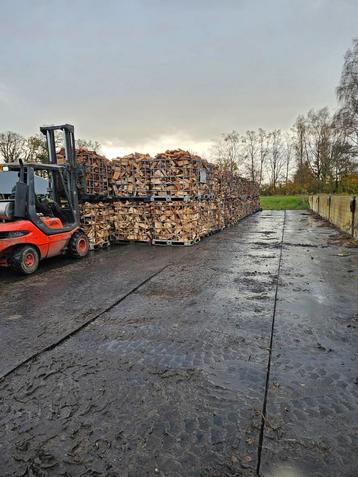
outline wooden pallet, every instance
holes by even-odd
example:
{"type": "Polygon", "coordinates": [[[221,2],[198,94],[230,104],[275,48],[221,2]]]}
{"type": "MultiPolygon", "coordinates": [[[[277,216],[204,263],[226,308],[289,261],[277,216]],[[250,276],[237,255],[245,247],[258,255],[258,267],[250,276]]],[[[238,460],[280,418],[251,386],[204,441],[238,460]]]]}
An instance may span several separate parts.
{"type": "Polygon", "coordinates": [[[199,242],[201,240],[199,239],[198,239],[190,241],[185,241],[167,240],[153,239],[152,242],[153,245],[162,246],[191,246],[199,242]]]}
{"type": "Polygon", "coordinates": [[[110,243],[117,244],[124,244],[122,245],[129,244],[137,244],[135,243],[142,244],[151,244],[152,241],[150,239],[146,240],[118,240],[114,238],[110,240],[110,243]]]}

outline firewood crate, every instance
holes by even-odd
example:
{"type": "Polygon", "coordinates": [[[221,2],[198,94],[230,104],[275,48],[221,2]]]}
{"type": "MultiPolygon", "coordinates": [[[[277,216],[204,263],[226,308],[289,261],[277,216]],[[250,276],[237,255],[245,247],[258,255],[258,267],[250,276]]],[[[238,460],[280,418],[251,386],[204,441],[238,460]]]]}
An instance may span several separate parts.
{"type": "Polygon", "coordinates": [[[257,211],[259,207],[258,185],[233,172],[221,169],[218,165],[212,164],[189,152],[178,149],[159,154],[153,159],[149,155],[136,153],[110,161],[90,151],[78,150],[77,155],[84,171],[84,183],[81,200],[85,197],[91,199],[81,205],[81,221],[93,247],[107,246],[108,243],[151,243],[155,245],[182,246],[192,245],[226,227],[236,224],[243,218],[257,211]]]}
{"type": "Polygon", "coordinates": [[[152,243],[157,243],[157,241],[168,242],[175,242],[194,243],[200,239],[200,209],[197,201],[183,202],[185,201],[172,201],[170,202],[152,202],[151,207],[151,212],[153,224],[152,235],[152,243]]]}
{"type": "Polygon", "coordinates": [[[79,196],[96,198],[100,197],[105,198],[111,195],[112,191],[111,185],[112,167],[111,161],[102,156],[99,155],[94,152],[83,149],[79,149],[76,153],[78,163],[82,165],[83,171],[83,175],[82,180],[79,185],[79,196]]]}
{"type": "Polygon", "coordinates": [[[114,159],[112,162],[112,172],[111,182],[114,196],[137,197],[146,197],[150,196],[151,157],[147,154],[134,153],[123,157],[114,159]]]}
{"type": "Polygon", "coordinates": [[[179,149],[159,154],[151,161],[151,168],[150,189],[152,197],[170,197],[173,201],[175,197],[182,198],[197,198],[202,195],[211,193],[208,182],[208,174],[209,166],[208,162],[195,155],[179,149]]]}
{"type": "Polygon", "coordinates": [[[112,216],[113,214],[111,204],[99,202],[100,203],[92,203],[86,202],[80,205],[81,227],[89,238],[90,246],[91,249],[107,247],[110,243],[110,238],[112,223],[112,216]]]}
{"type": "Polygon", "coordinates": [[[143,242],[150,243],[152,236],[152,228],[151,205],[150,203],[142,201],[128,201],[123,202],[119,201],[113,203],[112,208],[113,210],[111,234],[111,240],[113,241],[125,243],[126,242],[143,242]]]}

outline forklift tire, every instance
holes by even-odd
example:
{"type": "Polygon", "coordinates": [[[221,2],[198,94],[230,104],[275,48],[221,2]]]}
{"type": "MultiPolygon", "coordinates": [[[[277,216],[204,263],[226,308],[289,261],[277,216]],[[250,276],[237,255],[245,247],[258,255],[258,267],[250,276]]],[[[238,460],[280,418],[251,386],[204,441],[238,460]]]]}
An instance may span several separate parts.
{"type": "Polygon", "coordinates": [[[82,230],[78,230],[71,236],[68,247],[68,251],[70,256],[76,258],[82,258],[88,255],[89,249],[89,241],[87,236],[82,230]]]}
{"type": "Polygon", "coordinates": [[[26,245],[17,249],[11,259],[10,265],[12,269],[19,273],[27,275],[34,273],[38,269],[40,258],[38,250],[34,247],[30,245],[26,245]]]}

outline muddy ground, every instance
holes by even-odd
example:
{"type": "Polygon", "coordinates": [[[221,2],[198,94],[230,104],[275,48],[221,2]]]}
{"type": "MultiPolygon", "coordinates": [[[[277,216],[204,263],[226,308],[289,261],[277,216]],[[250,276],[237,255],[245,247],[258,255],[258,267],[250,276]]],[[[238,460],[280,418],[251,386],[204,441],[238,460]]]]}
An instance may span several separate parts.
{"type": "Polygon", "coordinates": [[[289,467],[301,476],[357,476],[358,462],[358,252],[332,228],[306,211],[263,211],[191,248],[167,248],[131,245],[95,253],[79,263],[61,257],[47,261],[35,277],[20,278],[6,271],[0,271],[0,350],[0,476],[197,476],[203,477],[279,475],[289,467]]]}

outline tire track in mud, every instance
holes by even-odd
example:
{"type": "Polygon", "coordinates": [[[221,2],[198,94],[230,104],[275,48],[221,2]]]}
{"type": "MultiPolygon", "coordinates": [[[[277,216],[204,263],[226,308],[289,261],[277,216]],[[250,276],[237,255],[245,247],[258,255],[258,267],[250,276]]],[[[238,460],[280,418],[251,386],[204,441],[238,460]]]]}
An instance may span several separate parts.
{"type": "Polygon", "coordinates": [[[20,368],[35,359],[39,356],[45,353],[54,349],[72,337],[109,311],[111,310],[125,300],[129,296],[137,291],[143,286],[151,280],[157,276],[170,266],[173,264],[169,263],[151,275],[134,287],[128,292],[120,298],[96,315],[91,318],[60,338],[56,341],[47,346],[46,346],[23,360],[0,377],[0,382],[1,382],[20,368]]]}
{"type": "Polygon", "coordinates": [[[279,283],[283,253],[284,237],[286,221],[286,211],[285,209],[282,230],[282,234],[280,244],[280,251],[278,267],[276,277],[277,282],[276,283],[272,321],[269,350],[269,354],[267,366],[267,371],[263,405],[261,413],[261,425],[259,437],[258,449],[258,453],[256,473],[257,477],[260,477],[260,473],[262,450],[263,445],[264,433],[266,423],[267,413],[267,401],[271,367],[272,355],[273,340],[275,328],[275,321],[278,297],[279,283]]]}

